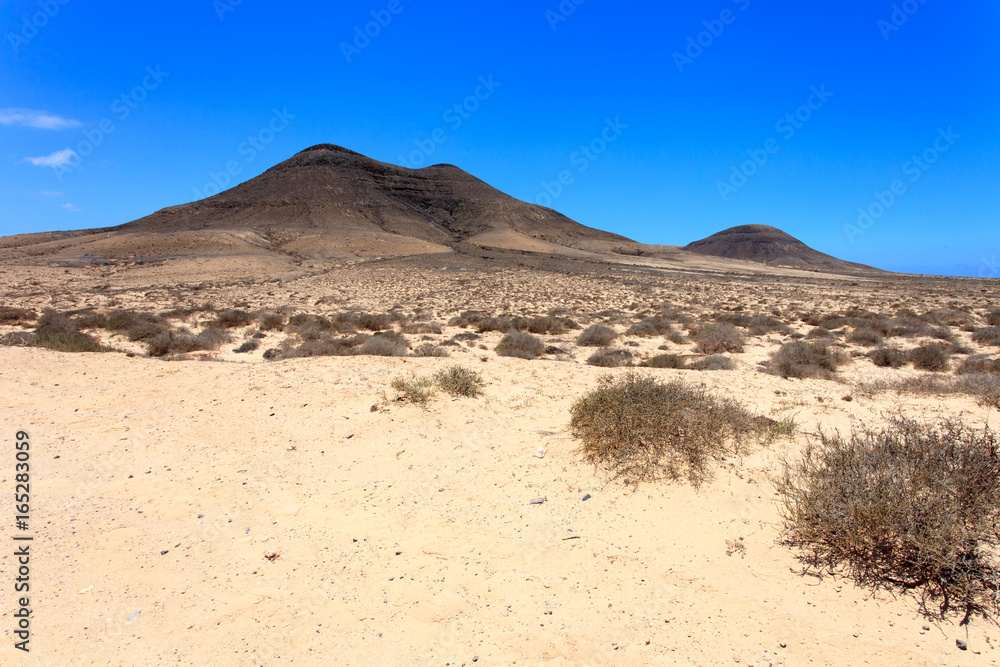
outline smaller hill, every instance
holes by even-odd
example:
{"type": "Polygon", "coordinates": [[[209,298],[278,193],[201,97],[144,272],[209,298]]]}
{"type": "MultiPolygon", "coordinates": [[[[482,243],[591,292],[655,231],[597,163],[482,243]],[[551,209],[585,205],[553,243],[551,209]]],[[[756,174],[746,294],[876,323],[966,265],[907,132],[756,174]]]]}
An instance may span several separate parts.
{"type": "Polygon", "coordinates": [[[864,265],[844,261],[813,249],[780,229],[765,225],[741,225],[724,230],[683,247],[684,251],[703,255],[757,262],[768,265],[841,273],[876,272],[880,270],[864,265]]]}

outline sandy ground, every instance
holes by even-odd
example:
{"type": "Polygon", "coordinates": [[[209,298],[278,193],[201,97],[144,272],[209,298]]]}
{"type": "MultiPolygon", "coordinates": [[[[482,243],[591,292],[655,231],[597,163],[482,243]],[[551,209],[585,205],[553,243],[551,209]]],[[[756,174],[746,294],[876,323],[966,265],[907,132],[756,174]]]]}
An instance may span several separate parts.
{"type": "MultiPolygon", "coordinates": [[[[780,519],[771,478],[816,428],[848,430],[859,421],[877,423],[896,410],[927,418],[962,415],[971,424],[996,423],[998,415],[965,397],[856,392],[858,383],[917,371],[885,371],[858,357],[835,381],[779,379],[757,368],[788,336],[772,334],[751,338],[734,371],[649,370],[655,375],[704,385],[774,418],[793,416],[801,433],[721,466],[712,481],[697,489],[680,483],[627,486],[586,465],[568,428],[570,405],[608,371],[584,364],[591,350],[574,345],[575,333],[544,338],[567,353],[532,362],[495,356],[496,332],[450,347],[451,358],[336,357],[264,362],[260,355],[285,337],[272,331],[253,355],[232,352],[254,332],[250,326],[207,360],[159,360],[142,357],[142,345],[101,334],[105,343],[136,353],[74,354],[0,345],[0,420],[9,444],[20,429],[31,436],[31,563],[32,651],[25,656],[14,645],[14,448],[0,464],[2,503],[0,574],[0,663],[6,665],[297,664],[543,665],[994,665],[1000,633],[996,626],[930,622],[917,614],[917,599],[862,590],[846,579],[805,577],[793,552],[779,543],[780,519]],[[488,385],[477,400],[437,394],[425,408],[398,402],[389,383],[402,374],[426,375],[456,362],[481,372],[488,385]]],[[[622,330],[668,302],[697,315],[719,310],[791,314],[865,308],[885,312],[965,307],[981,315],[998,304],[997,281],[835,278],[722,264],[690,273],[618,263],[592,265],[570,258],[482,249],[480,255],[432,254],[417,258],[331,262],[226,256],[80,266],[31,260],[0,262],[0,302],[18,307],[164,310],[213,303],[216,308],[286,308],[293,312],[420,310],[441,323],[465,308],[529,316],[565,307],[584,325],[604,319],[622,330]]],[[[694,346],[652,338],[615,342],[642,358],[665,351],[689,354],[694,346]]],[[[464,330],[446,327],[437,344],[464,330]]]]}
{"type": "MultiPolygon", "coordinates": [[[[779,518],[770,479],[781,456],[796,451],[805,436],[778,443],[720,467],[713,481],[697,490],[685,485],[611,483],[582,461],[567,426],[570,404],[606,371],[570,361],[523,361],[470,352],[466,364],[482,372],[488,384],[480,399],[434,397],[427,408],[395,402],[390,379],[411,372],[427,374],[454,359],[323,358],[264,363],[171,362],[112,354],[66,354],[30,348],[0,348],[3,428],[30,432],[32,448],[32,580],[33,634],[30,657],[13,650],[11,584],[2,585],[3,665],[277,664],[580,665],[684,664],[805,665],[996,665],[997,628],[930,623],[918,615],[914,598],[870,593],[845,580],[803,576],[792,552],[778,544],[779,518]],[[726,554],[730,540],[743,541],[745,553],[726,554]],[[967,637],[970,651],[959,651],[954,639],[967,637]]],[[[730,372],[651,371],[707,385],[775,417],[793,415],[802,426],[849,429],[852,419],[870,419],[899,408],[929,416],[944,412],[982,421],[989,413],[969,399],[883,396],[844,402],[845,386],[832,382],[783,380],[742,367],[730,372]]],[[[0,569],[10,580],[12,558],[7,548],[0,569]]],[[[11,448],[1,484],[12,486],[11,448]]],[[[0,533],[9,546],[14,529],[4,521],[0,533]]]]}

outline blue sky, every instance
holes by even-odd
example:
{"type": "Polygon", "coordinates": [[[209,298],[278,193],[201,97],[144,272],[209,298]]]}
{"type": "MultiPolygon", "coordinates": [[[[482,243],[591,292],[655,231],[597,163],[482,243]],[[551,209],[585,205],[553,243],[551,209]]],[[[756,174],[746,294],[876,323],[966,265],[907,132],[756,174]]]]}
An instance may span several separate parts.
{"type": "Polygon", "coordinates": [[[207,0],[149,3],[66,0],[5,0],[0,12],[0,235],[120,224],[246,180],[314,143],[337,143],[380,160],[412,166],[451,162],[517,198],[551,206],[578,221],[649,243],[684,244],[737,224],[771,224],[834,256],[899,271],[998,277],[1000,248],[1000,5],[980,0],[881,2],[718,0],[682,3],[549,0],[448,5],[416,0],[344,0],[334,3],[277,3],[258,0],[207,0]]]}

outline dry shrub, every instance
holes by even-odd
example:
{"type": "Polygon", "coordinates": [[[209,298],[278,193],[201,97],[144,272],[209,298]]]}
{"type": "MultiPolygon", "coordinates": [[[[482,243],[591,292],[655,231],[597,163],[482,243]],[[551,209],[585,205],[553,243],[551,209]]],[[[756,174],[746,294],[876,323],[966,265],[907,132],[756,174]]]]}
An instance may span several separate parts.
{"type": "Polygon", "coordinates": [[[111,349],[101,345],[99,341],[90,335],[74,331],[69,332],[34,333],[33,346],[64,352],[105,352],[111,349]]]}
{"type": "Polygon", "coordinates": [[[672,318],[665,316],[647,318],[633,325],[625,331],[625,335],[642,337],[665,336],[675,332],[672,325],[672,318]]]}
{"type": "Polygon", "coordinates": [[[505,317],[490,317],[482,320],[476,325],[479,332],[482,333],[493,331],[501,332],[518,331],[524,330],[527,326],[528,320],[522,317],[515,317],[511,318],[505,317]]]}
{"type": "Polygon", "coordinates": [[[974,355],[962,361],[956,372],[960,374],[979,373],[987,373],[1000,374],[1000,359],[993,359],[985,355],[974,355]]]}
{"type": "Polygon", "coordinates": [[[881,346],[868,353],[868,356],[876,366],[881,367],[898,368],[904,365],[908,359],[906,354],[899,349],[893,346],[881,346]]]}
{"type": "Polygon", "coordinates": [[[401,328],[401,332],[405,334],[417,335],[422,334],[442,334],[442,325],[436,322],[417,322],[406,324],[401,328]]]}
{"type": "Polygon", "coordinates": [[[427,342],[419,345],[413,350],[413,355],[417,357],[448,357],[449,355],[447,350],[435,344],[427,342]]]}
{"type": "Polygon", "coordinates": [[[0,336],[0,346],[6,346],[27,347],[34,346],[35,334],[30,332],[12,332],[0,336]]]}
{"type": "Polygon", "coordinates": [[[545,345],[542,340],[531,334],[513,331],[503,336],[497,345],[495,349],[498,356],[515,357],[525,359],[533,359],[544,353],[545,345]]]}
{"type": "Polygon", "coordinates": [[[360,329],[372,331],[385,331],[391,329],[393,326],[395,318],[389,314],[370,314],[366,313],[357,315],[354,323],[360,329]]]}
{"type": "Polygon", "coordinates": [[[989,326],[994,327],[1000,327],[1000,309],[995,309],[989,313],[986,317],[986,321],[989,326]]]}
{"type": "Polygon", "coordinates": [[[795,341],[782,345],[780,349],[773,353],[766,365],[769,372],[782,377],[807,378],[816,377],[830,379],[840,364],[846,360],[845,356],[835,350],[824,342],[816,342],[795,341]]]}
{"type": "Polygon", "coordinates": [[[593,324],[583,331],[577,338],[577,344],[586,347],[603,347],[608,345],[616,339],[617,335],[615,330],[603,324],[593,324]]]}
{"type": "Polygon", "coordinates": [[[955,339],[954,333],[948,327],[934,327],[929,330],[927,335],[932,338],[948,342],[953,342],[955,339]]]}
{"type": "Polygon", "coordinates": [[[914,315],[908,314],[904,314],[889,321],[889,329],[885,336],[890,337],[906,337],[925,336],[930,335],[931,329],[925,322],[914,315]]]}
{"type": "Polygon", "coordinates": [[[898,416],[881,428],[864,428],[847,438],[823,433],[808,445],[801,461],[787,465],[776,486],[783,503],[786,543],[801,549],[803,562],[818,571],[845,572],[860,584],[874,589],[919,590],[923,613],[939,617],[958,611],[967,623],[973,615],[996,616],[1000,578],[995,553],[1000,544],[1000,533],[996,528],[1000,515],[1000,447],[992,430],[976,431],[955,420],[930,426],[898,416]]]}
{"type": "Polygon", "coordinates": [[[455,326],[465,328],[478,325],[478,323],[490,316],[483,311],[469,310],[461,312],[458,316],[451,318],[448,322],[448,326],[455,326]]]}
{"type": "Polygon", "coordinates": [[[159,326],[162,330],[165,324],[162,318],[151,313],[146,313],[123,309],[116,309],[106,314],[105,328],[110,331],[119,332],[127,332],[134,329],[144,328],[153,325],[159,326]]]}
{"type": "Polygon", "coordinates": [[[73,319],[73,324],[77,330],[92,329],[105,329],[107,326],[107,316],[91,311],[86,311],[75,315],[73,319]]]}
{"type": "Polygon", "coordinates": [[[208,326],[227,329],[232,328],[244,327],[253,323],[255,317],[250,313],[242,310],[228,309],[218,313],[216,318],[208,323],[208,326]]]}
{"type": "Polygon", "coordinates": [[[435,374],[434,381],[441,389],[452,395],[474,398],[481,394],[484,383],[481,374],[458,365],[454,365],[435,374]]]}
{"type": "Polygon", "coordinates": [[[353,355],[353,348],[356,347],[351,339],[335,339],[328,336],[319,338],[307,339],[295,348],[286,350],[280,358],[299,358],[345,356],[353,355]]]}
{"type": "Polygon", "coordinates": [[[947,370],[949,363],[949,355],[941,346],[931,344],[918,347],[910,350],[907,356],[917,369],[931,371],[942,371],[947,370]]]}
{"type": "Polygon", "coordinates": [[[982,328],[978,328],[973,332],[972,341],[981,345],[1000,346],[1000,326],[991,326],[993,327],[982,328]]]}
{"type": "Polygon", "coordinates": [[[395,357],[403,356],[407,356],[407,347],[405,340],[401,341],[402,337],[397,334],[395,336],[383,335],[377,335],[373,336],[354,350],[355,354],[363,355],[395,357]]]}
{"type": "Polygon", "coordinates": [[[245,342],[238,347],[234,349],[234,352],[239,354],[248,353],[257,350],[259,347],[259,341],[252,339],[245,342]]]}
{"type": "Polygon", "coordinates": [[[594,352],[587,360],[587,364],[600,367],[610,368],[631,365],[633,355],[628,350],[621,350],[605,349],[594,352]]]}
{"type": "Polygon", "coordinates": [[[546,334],[557,335],[565,333],[570,330],[576,330],[581,328],[580,325],[573,320],[565,317],[559,317],[551,315],[543,317],[536,317],[528,320],[524,328],[529,332],[535,334],[546,334]]]}
{"type": "Polygon", "coordinates": [[[216,350],[223,344],[231,341],[231,336],[226,332],[216,328],[207,328],[196,336],[185,330],[165,330],[146,340],[148,355],[152,357],[160,357],[183,354],[195,351],[205,351],[216,350]]]}
{"type": "Polygon", "coordinates": [[[426,404],[433,392],[434,388],[434,382],[429,378],[418,378],[412,375],[408,377],[398,377],[393,380],[391,385],[400,395],[398,400],[414,403],[422,405],[426,404]]]}
{"type": "Polygon", "coordinates": [[[849,342],[865,346],[872,347],[883,344],[883,335],[874,329],[865,325],[861,325],[851,331],[846,340],[849,342]]]}
{"type": "Polygon", "coordinates": [[[704,326],[692,336],[696,342],[696,350],[702,354],[735,353],[742,353],[744,349],[744,337],[732,324],[718,323],[704,326]]]}
{"type": "Polygon", "coordinates": [[[820,327],[815,327],[808,332],[805,337],[812,340],[817,339],[833,339],[833,335],[830,330],[820,327]]]}
{"type": "Polygon", "coordinates": [[[0,306],[0,324],[16,324],[26,322],[34,321],[38,316],[34,310],[7,306],[0,306]]]}
{"type": "Polygon", "coordinates": [[[895,380],[883,380],[859,384],[855,389],[860,393],[871,395],[889,391],[902,392],[931,395],[945,395],[962,394],[974,397],[979,405],[992,407],[1000,409],[1000,377],[992,373],[973,372],[951,377],[934,374],[923,374],[919,376],[895,380]]]}
{"type": "Polygon", "coordinates": [[[690,369],[700,371],[710,371],[733,370],[736,368],[735,362],[729,357],[722,355],[711,355],[696,361],[689,366],[690,369]]]}
{"type": "Polygon", "coordinates": [[[716,396],[678,381],[664,383],[652,377],[631,372],[621,378],[603,377],[597,387],[576,401],[571,410],[571,425],[574,435],[583,440],[582,451],[587,461],[605,468],[615,477],[634,482],[664,479],[675,481],[685,478],[697,486],[710,477],[712,462],[745,451],[750,442],[769,440],[775,435],[775,422],[754,415],[737,402],[716,396]]]}
{"type": "Polygon", "coordinates": [[[262,331],[281,331],[284,327],[286,323],[286,317],[278,312],[266,311],[258,314],[259,329],[262,331]]]}
{"type": "Polygon", "coordinates": [[[653,368],[682,369],[686,367],[685,359],[675,354],[661,354],[653,357],[645,361],[642,365],[646,367],[653,368]]]}

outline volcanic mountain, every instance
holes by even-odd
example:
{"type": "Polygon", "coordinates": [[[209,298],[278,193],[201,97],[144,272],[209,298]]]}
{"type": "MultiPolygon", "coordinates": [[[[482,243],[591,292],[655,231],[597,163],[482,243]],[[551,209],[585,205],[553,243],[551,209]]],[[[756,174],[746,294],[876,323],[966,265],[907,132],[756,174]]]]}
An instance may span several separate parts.
{"type": "Polygon", "coordinates": [[[623,237],[581,225],[553,210],[514,199],[455,166],[442,164],[419,169],[411,169],[380,162],[339,146],[324,144],[311,147],[250,180],[214,196],[195,202],[163,209],[151,215],[107,231],[120,232],[167,232],[221,230],[253,231],[282,249],[318,257],[352,239],[352,246],[376,244],[395,254],[390,246],[429,245],[449,247],[464,241],[509,247],[553,244],[572,248],[605,251],[638,244],[623,237]]]}
{"type": "Polygon", "coordinates": [[[737,226],[721,231],[701,240],[695,241],[681,248],[685,251],[697,254],[756,262],[769,265],[841,273],[872,272],[878,270],[871,267],[844,261],[818,251],[779,229],[771,226],[754,224],[737,226]]]}

